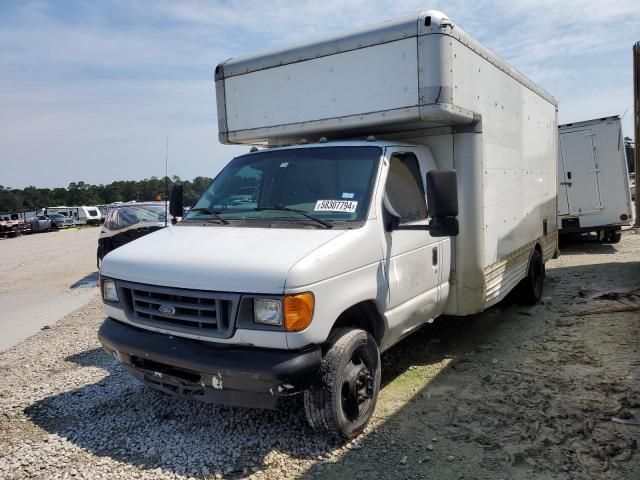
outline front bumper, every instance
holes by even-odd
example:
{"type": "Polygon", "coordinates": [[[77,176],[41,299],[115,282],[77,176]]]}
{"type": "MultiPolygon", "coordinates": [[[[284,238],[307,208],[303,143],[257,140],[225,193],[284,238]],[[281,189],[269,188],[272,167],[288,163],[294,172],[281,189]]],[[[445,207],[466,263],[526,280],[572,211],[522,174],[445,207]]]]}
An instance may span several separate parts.
{"type": "Polygon", "coordinates": [[[280,397],[293,395],[307,389],[315,379],[323,356],[319,346],[297,351],[277,350],[246,346],[216,344],[158,333],[138,328],[107,318],[100,328],[97,336],[105,351],[112,354],[137,378],[151,387],[172,395],[219,404],[258,408],[275,408],[280,397]]]}

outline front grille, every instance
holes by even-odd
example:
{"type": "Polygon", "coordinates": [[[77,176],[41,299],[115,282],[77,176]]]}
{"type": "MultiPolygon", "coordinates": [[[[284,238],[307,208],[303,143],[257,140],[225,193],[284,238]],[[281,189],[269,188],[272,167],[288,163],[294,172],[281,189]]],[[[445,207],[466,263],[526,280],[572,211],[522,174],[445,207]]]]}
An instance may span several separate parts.
{"type": "Polygon", "coordinates": [[[198,290],[193,290],[138,284],[127,282],[117,282],[118,292],[129,320],[142,326],[148,326],[174,332],[221,338],[230,338],[233,332],[234,322],[239,299],[239,295],[198,290]]]}

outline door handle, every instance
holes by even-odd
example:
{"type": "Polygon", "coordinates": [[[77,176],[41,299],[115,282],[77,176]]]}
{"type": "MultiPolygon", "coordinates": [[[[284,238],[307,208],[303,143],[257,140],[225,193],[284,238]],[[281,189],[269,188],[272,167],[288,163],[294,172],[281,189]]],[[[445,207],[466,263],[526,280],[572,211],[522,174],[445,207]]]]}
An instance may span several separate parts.
{"type": "Polygon", "coordinates": [[[571,186],[572,184],[572,182],[560,182],[560,185],[564,185],[571,186]]]}
{"type": "Polygon", "coordinates": [[[436,247],[435,246],[432,250],[432,264],[435,268],[438,264],[438,248],[436,247]]]}

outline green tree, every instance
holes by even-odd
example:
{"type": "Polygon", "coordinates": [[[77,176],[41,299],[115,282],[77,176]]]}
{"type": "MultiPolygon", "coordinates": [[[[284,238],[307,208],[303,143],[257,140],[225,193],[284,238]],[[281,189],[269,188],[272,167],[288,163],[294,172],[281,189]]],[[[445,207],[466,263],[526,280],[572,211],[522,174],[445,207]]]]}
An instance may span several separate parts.
{"type": "Polygon", "coordinates": [[[67,188],[58,187],[50,189],[31,186],[21,189],[14,189],[0,185],[0,212],[7,212],[58,206],[75,206],[108,204],[121,201],[148,201],[155,200],[156,196],[165,197],[165,181],[168,185],[168,191],[177,183],[182,183],[184,187],[185,204],[189,205],[195,202],[212,180],[208,177],[196,177],[193,181],[183,180],[177,176],[160,178],[154,177],[137,181],[116,181],[109,184],[92,185],[83,181],[71,182],[67,188]]]}

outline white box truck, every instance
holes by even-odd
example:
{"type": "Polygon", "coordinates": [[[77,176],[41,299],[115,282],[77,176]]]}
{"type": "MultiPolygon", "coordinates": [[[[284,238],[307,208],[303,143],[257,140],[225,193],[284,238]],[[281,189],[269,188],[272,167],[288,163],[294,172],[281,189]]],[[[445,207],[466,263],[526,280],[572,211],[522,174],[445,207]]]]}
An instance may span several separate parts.
{"type": "MultiPolygon", "coordinates": [[[[443,314],[464,316],[481,312],[515,289],[522,300],[534,304],[542,294],[545,262],[557,251],[557,111],[554,99],[473,39],[441,12],[429,12],[276,52],[226,61],[215,68],[220,141],[255,146],[226,166],[176,227],[156,232],[107,254],[101,266],[101,290],[108,317],[99,330],[100,341],[133,375],[157,389],[184,397],[239,406],[274,407],[279,398],[302,393],[307,417],[312,427],[348,438],[361,433],[373,413],[380,385],[380,353],[424,324],[443,314]]],[[[181,214],[179,189],[171,194],[172,214],[181,214]]]]}
{"type": "Polygon", "coordinates": [[[621,227],[630,225],[632,220],[632,208],[627,160],[619,115],[568,124],[559,126],[558,192],[558,221],[560,234],[570,234],[596,232],[601,243],[617,243],[621,239],[621,227]]]}

